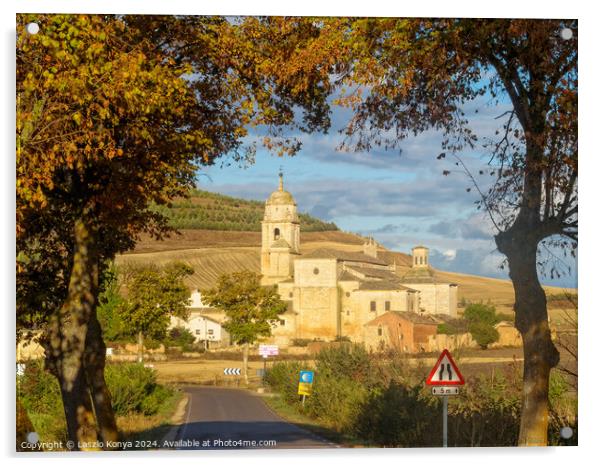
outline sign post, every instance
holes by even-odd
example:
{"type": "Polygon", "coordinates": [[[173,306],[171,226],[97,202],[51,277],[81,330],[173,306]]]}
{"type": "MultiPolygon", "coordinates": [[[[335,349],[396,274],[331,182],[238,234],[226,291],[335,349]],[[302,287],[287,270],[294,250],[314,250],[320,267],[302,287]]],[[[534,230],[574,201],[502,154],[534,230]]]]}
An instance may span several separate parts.
{"type": "Polygon", "coordinates": [[[277,345],[273,345],[259,344],[259,353],[263,359],[263,374],[262,385],[265,385],[265,376],[267,367],[267,360],[270,355],[275,356],[279,354],[279,349],[277,345]]]}
{"type": "Polygon", "coordinates": [[[298,388],[298,394],[302,396],[302,406],[304,406],[306,396],[311,395],[313,386],[314,371],[300,371],[299,383],[298,388]]]}
{"type": "Polygon", "coordinates": [[[443,396],[443,411],[442,415],[443,421],[443,447],[448,447],[448,427],[447,423],[448,409],[448,396],[459,394],[459,386],[466,384],[464,379],[448,350],[444,349],[428,376],[425,384],[432,386],[432,395],[443,396]]]}

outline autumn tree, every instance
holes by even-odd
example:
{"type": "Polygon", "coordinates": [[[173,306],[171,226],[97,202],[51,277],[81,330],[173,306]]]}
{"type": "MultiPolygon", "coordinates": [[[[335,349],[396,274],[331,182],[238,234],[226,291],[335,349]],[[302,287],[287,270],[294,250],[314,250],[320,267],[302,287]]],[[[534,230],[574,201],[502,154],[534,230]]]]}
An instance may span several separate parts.
{"type": "Polygon", "coordinates": [[[295,152],[299,147],[298,139],[282,137],[282,126],[308,132],[328,126],[326,97],[330,86],[327,73],[304,74],[302,70],[280,66],[310,32],[292,23],[274,32],[254,19],[233,21],[218,17],[95,15],[17,15],[17,114],[16,155],[17,279],[17,321],[21,329],[42,329],[47,367],[59,380],[70,440],[117,440],[117,429],[104,377],[105,347],[96,313],[100,277],[108,260],[134,246],[138,233],[147,232],[160,239],[167,231],[165,219],[148,205],[165,205],[173,197],[185,195],[194,184],[197,169],[227,154],[236,161],[252,156],[255,144],[246,144],[249,127],[255,126],[263,132],[260,142],[280,154],[295,152]],[[25,25],[34,21],[41,27],[37,34],[26,33],[25,25]]]}
{"type": "Polygon", "coordinates": [[[255,343],[259,338],[271,336],[272,327],[278,320],[280,314],[285,313],[288,304],[281,300],[275,287],[271,286],[261,286],[260,282],[261,276],[253,272],[245,271],[220,276],[215,287],[203,293],[203,300],[211,306],[223,310],[227,318],[223,326],[229,333],[233,342],[243,346],[243,370],[245,381],[248,385],[248,361],[249,345],[255,343]]]}
{"type": "Polygon", "coordinates": [[[544,248],[563,249],[574,255],[577,239],[577,20],[379,19],[320,19],[326,46],[338,43],[346,58],[334,80],[349,89],[337,102],[352,109],[354,115],[343,131],[345,138],[344,147],[369,152],[373,147],[399,148],[406,137],[432,129],[440,131],[444,136],[439,159],[452,158],[458,167],[466,169],[471,185],[480,193],[479,206],[486,210],[497,232],[494,237],[498,250],[505,255],[515,294],[516,327],[522,335],[524,347],[524,381],[519,445],[547,445],[549,373],[560,357],[551,339],[545,294],[538,275],[538,266],[545,262],[541,252],[544,248]],[[489,99],[493,105],[502,104],[506,110],[499,116],[498,139],[483,142],[489,153],[489,169],[473,174],[458,152],[477,148],[480,139],[471,127],[466,111],[467,103],[481,97],[489,99]]]}
{"type": "Polygon", "coordinates": [[[138,348],[138,361],[142,362],[144,350],[144,338],[149,337],[156,340],[165,338],[171,316],[187,319],[189,314],[188,308],[190,292],[183,279],[195,272],[191,267],[183,263],[174,263],[161,268],[151,265],[138,268],[128,275],[128,279],[125,284],[127,288],[127,298],[123,303],[118,312],[126,327],[137,334],[138,348]]]}

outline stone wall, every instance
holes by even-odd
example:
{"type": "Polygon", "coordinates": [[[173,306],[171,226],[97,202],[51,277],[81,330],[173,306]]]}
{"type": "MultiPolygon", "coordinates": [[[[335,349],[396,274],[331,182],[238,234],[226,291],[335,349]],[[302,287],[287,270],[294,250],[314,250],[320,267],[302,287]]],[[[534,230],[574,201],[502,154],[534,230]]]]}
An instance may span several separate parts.
{"type": "Polygon", "coordinates": [[[473,339],[469,333],[465,333],[461,334],[451,335],[439,334],[430,336],[427,341],[425,350],[428,352],[440,352],[444,349],[447,349],[451,351],[461,348],[478,348],[478,344],[473,339]]]}
{"type": "Polygon", "coordinates": [[[430,314],[447,314],[453,317],[457,317],[457,287],[449,284],[412,284],[406,285],[411,288],[420,291],[419,300],[419,308],[430,314]]]}

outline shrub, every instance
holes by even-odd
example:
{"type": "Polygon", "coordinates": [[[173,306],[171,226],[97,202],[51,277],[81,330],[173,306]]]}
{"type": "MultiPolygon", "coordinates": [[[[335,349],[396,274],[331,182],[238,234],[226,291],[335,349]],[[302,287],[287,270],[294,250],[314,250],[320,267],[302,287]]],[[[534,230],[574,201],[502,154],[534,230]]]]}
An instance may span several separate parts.
{"type": "Polygon", "coordinates": [[[314,381],[312,394],[306,402],[306,408],[309,415],[320,419],[330,426],[340,432],[350,431],[355,423],[360,411],[361,407],[367,396],[368,390],[364,384],[346,377],[337,377],[330,374],[318,373],[314,381]]]}
{"type": "Polygon", "coordinates": [[[134,412],[150,415],[156,414],[161,406],[173,393],[172,389],[157,384],[156,380],[155,371],[140,364],[116,364],[105,367],[105,377],[112,399],[112,404],[116,415],[123,415],[134,412]]]}
{"type": "Polygon", "coordinates": [[[488,304],[479,303],[469,305],[465,310],[463,315],[464,319],[470,323],[483,322],[490,324],[492,326],[498,323],[499,320],[496,314],[496,310],[495,306],[488,304]]]}
{"type": "Polygon", "coordinates": [[[469,330],[472,336],[477,343],[482,349],[486,349],[488,345],[489,345],[499,340],[499,332],[490,324],[486,322],[477,322],[469,324],[469,330]]]}
{"type": "Polygon", "coordinates": [[[367,382],[374,381],[373,359],[363,346],[355,344],[344,344],[340,346],[325,348],[319,352],[316,358],[316,371],[322,376],[326,375],[341,378],[346,378],[360,382],[367,382]]]}
{"type": "Polygon", "coordinates": [[[265,382],[275,391],[280,393],[288,403],[295,403],[299,398],[297,393],[299,376],[299,372],[305,368],[305,366],[298,362],[278,362],[268,369],[264,377],[265,382]]]}
{"type": "Polygon", "coordinates": [[[175,327],[168,331],[167,337],[164,343],[166,347],[174,347],[176,346],[182,348],[183,351],[189,351],[194,349],[194,344],[196,339],[194,335],[187,329],[183,327],[175,327]]]}
{"type": "Polygon", "coordinates": [[[382,446],[401,447],[438,446],[441,438],[440,417],[437,400],[421,393],[422,384],[406,386],[392,381],[388,386],[373,390],[361,409],[354,426],[355,434],[371,442],[382,446]]]}
{"type": "Polygon", "coordinates": [[[40,436],[41,441],[67,441],[65,418],[59,384],[54,376],[44,370],[42,361],[31,361],[26,363],[26,367],[23,375],[17,378],[16,393],[31,421],[35,430],[40,436]]]}

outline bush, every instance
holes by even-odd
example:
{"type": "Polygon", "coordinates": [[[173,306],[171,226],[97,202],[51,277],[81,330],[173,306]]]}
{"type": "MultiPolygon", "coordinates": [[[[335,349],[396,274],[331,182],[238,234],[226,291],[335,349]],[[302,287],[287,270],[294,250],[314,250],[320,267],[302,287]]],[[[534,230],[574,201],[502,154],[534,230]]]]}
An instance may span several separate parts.
{"type": "Polygon", "coordinates": [[[316,371],[322,376],[326,375],[338,378],[347,378],[356,381],[369,383],[377,378],[374,369],[373,359],[363,346],[355,344],[345,344],[340,346],[326,348],[320,351],[316,358],[316,371]]]}
{"type": "Polygon", "coordinates": [[[367,396],[368,390],[364,384],[346,377],[337,377],[331,374],[320,373],[315,379],[312,394],[306,402],[307,413],[311,416],[322,420],[329,426],[340,432],[344,432],[352,430],[360,411],[361,407],[367,396]]]}
{"type": "Polygon", "coordinates": [[[298,401],[299,397],[297,393],[298,388],[299,372],[305,369],[305,366],[298,362],[280,362],[275,364],[269,369],[267,371],[264,377],[265,382],[275,391],[280,393],[288,403],[293,403],[298,401]]]}
{"type": "Polygon", "coordinates": [[[23,407],[27,413],[34,428],[42,441],[67,441],[65,418],[60,389],[57,379],[52,375],[44,370],[42,361],[31,361],[26,363],[26,367],[23,375],[17,378],[16,391],[17,398],[21,401],[23,407]]]}
{"type": "Polygon", "coordinates": [[[116,364],[105,367],[105,377],[112,399],[112,404],[116,415],[125,415],[133,412],[137,412],[146,415],[156,414],[161,406],[173,393],[172,389],[157,384],[155,371],[140,364],[116,364]]]}
{"type": "Polygon", "coordinates": [[[369,397],[363,405],[354,427],[356,435],[378,445],[393,447],[420,447],[439,446],[441,441],[440,412],[436,399],[421,392],[422,384],[407,386],[392,381],[388,386],[372,391],[369,397]]]}
{"type": "Polygon", "coordinates": [[[464,319],[471,323],[482,322],[487,323],[492,326],[498,323],[499,320],[496,314],[496,310],[495,306],[488,304],[479,303],[469,305],[465,310],[463,315],[464,319]]]}
{"type": "Polygon", "coordinates": [[[473,338],[482,349],[486,349],[488,345],[489,345],[499,340],[499,332],[490,324],[486,322],[476,322],[469,325],[469,331],[473,338]]]}
{"type": "Polygon", "coordinates": [[[194,344],[196,339],[194,335],[187,329],[183,327],[175,327],[168,331],[167,337],[164,343],[166,347],[180,347],[184,351],[190,351],[194,348],[194,344]]]}

